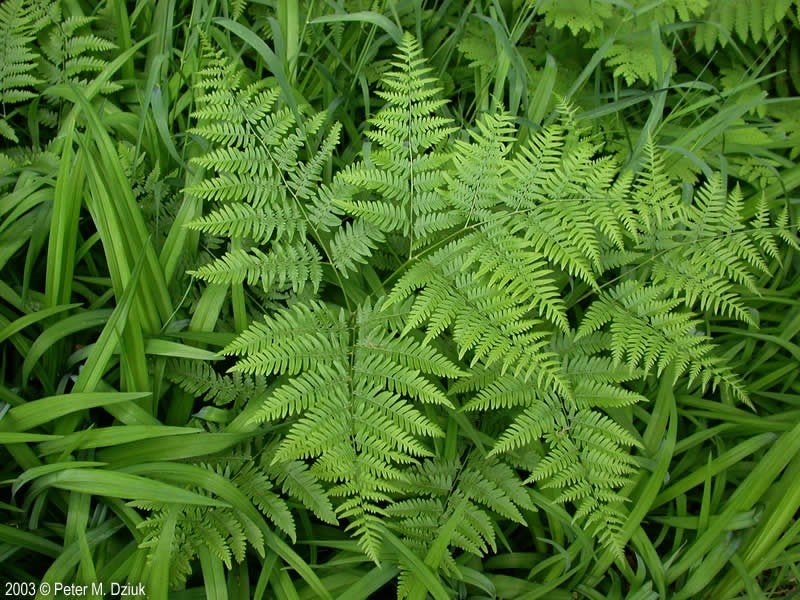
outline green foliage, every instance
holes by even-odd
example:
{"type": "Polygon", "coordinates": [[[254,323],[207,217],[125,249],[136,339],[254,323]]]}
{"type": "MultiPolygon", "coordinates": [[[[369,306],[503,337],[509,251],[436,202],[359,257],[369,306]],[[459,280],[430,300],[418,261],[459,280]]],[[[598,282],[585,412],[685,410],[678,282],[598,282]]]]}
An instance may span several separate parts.
{"type": "Polygon", "coordinates": [[[351,318],[342,311],[332,313],[322,304],[299,304],[275,318],[254,324],[225,349],[226,353],[244,356],[233,369],[239,372],[260,375],[286,373],[294,376],[264,399],[255,417],[258,421],[273,421],[297,415],[303,415],[289,430],[278,448],[273,462],[313,458],[312,472],[321,479],[335,484],[330,491],[331,496],[343,499],[337,508],[339,516],[348,518],[361,546],[370,557],[377,560],[380,550],[380,517],[383,505],[402,478],[400,466],[415,462],[415,458],[432,455],[420,438],[444,435],[439,427],[416,408],[414,404],[451,405],[442,391],[425,376],[456,377],[461,372],[441,355],[409,339],[399,338],[386,331],[384,320],[370,305],[362,305],[351,318]]]}
{"type": "Polygon", "coordinates": [[[265,394],[268,387],[268,380],[261,376],[247,377],[239,373],[220,375],[208,362],[181,360],[170,366],[168,374],[169,380],[177,385],[186,392],[196,397],[203,397],[206,401],[211,402],[218,406],[222,406],[234,403],[239,406],[243,405],[246,401],[256,399],[265,394]]]}
{"type": "Polygon", "coordinates": [[[672,44],[661,36],[672,26],[685,23],[694,29],[694,48],[711,54],[717,46],[724,46],[736,39],[742,42],[773,42],[782,30],[783,22],[797,6],[795,0],[756,0],[746,3],[723,0],[668,0],[654,3],[643,1],[620,4],[587,0],[574,0],[567,2],[546,0],[538,4],[547,24],[555,28],[567,28],[572,35],[589,34],[585,44],[592,48],[599,48],[608,41],[612,42],[605,55],[608,66],[613,68],[614,75],[625,80],[629,85],[639,81],[646,83],[657,81],[659,75],[675,68],[672,44]]]}
{"type": "Polygon", "coordinates": [[[781,31],[782,20],[790,16],[792,10],[797,10],[799,4],[790,0],[757,0],[746,5],[722,1],[710,2],[705,17],[708,22],[699,26],[695,40],[695,48],[710,51],[717,45],[725,46],[734,34],[741,41],[765,42],[772,43],[781,31]]]}
{"type": "Polygon", "coordinates": [[[19,141],[13,129],[8,121],[9,111],[13,105],[35,97],[31,87],[39,82],[35,75],[37,55],[32,46],[38,26],[35,16],[25,0],[11,0],[0,6],[0,45],[3,59],[0,65],[0,101],[3,113],[0,119],[0,135],[15,142],[19,141]]]}
{"type": "Polygon", "coordinates": [[[800,430],[797,425],[800,246],[798,242],[798,5],[796,0],[619,2],[327,2],[6,0],[0,14],[0,582],[144,583],[148,597],[269,598],[778,598],[794,593],[800,554],[800,430]]]}
{"type": "Polygon", "coordinates": [[[326,161],[333,151],[339,137],[339,127],[333,127],[316,151],[310,151],[306,162],[299,157],[311,142],[309,136],[318,131],[325,119],[325,114],[317,115],[300,126],[291,110],[284,108],[271,113],[278,96],[275,91],[264,90],[261,82],[244,86],[237,68],[220,54],[209,49],[206,53],[206,67],[199,72],[198,86],[202,91],[198,98],[199,107],[193,114],[199,123],[191,132],[219,146],[194,160],[196,164],[215,175],[187,189],[189,195],[220,206],[214,212],[189,224],[192,229],[218,236],[230,237],[240,243],[244,240],[270,248],[267,254],[255,247],[250,249],[237,248],[192,272],[197,278],[213,283],[261,283],[265,292],[278,293],[289,289],[298,294],[307,283],[316,290],[321,282],[321,254],[307,239],[316,228],[305,219],[306,206],[319,201],[318,183],[326,161]]]}
{"type": "MultiPolygon", "coordinates": [[[[78,34],[81,29],[86,30],[93,20],[89,17],[71,17],[62,19],[57,8],[51,16],[54,26],[45,33],[47,39],[42,45],[44,60],[42,66],[43,75],[52,86],[69,81],[78,85],[87,85],[88,81],[81,77],[87,74],[100,72],[107,63],[93,54],[108,52],[117,48],[114,44],[92,33],[78,34]]],[[[119,89],[118,85],[113,84],[104,88],[107,93],[119,89]]]]}
{"type": "MultiPolygon", "coordinates": [[[[394,529],[403,536],[404,542],[419,555],[430,557],[435,548],[442,554],[437,559],[444,574],[452,577],[457,575],[459,569],[453,552],[459,550],[480,557],[497,550],[497,534],[493,525],[493,518],[505,518],[524,525],[525,521],[521,510],[533,510],[533,505],[522,482],[511,467],[494,459],[474,457],[465,461],[455,460],[428,459],[413,469],[404,481],[403,498],[392,504],[387,511],[394,529]]],[[[401,573],[399,578],[398,597],[403,598],[408,596],[414,583],[412,564],[401,561],[401,573]]]]}
{"type": "MultiPolygon", "coordinates": [[[[425,63],[420,45],[410,34],[406,34],[399,47],[394,66],[396,70],[390,72],[381,80],[382,90],[377,93],[386,103],[371,121],[366,136],[376,147],[367,156],[365,162],[356,164],[338,174],[337,206],[385,234],[399,232],[407,241],[408,248],[402,248],[399,243],[391,245],[398,255],[412,255],[429,244],[436,234],[457,224],[449,215],[443,213],[444,206],[439,191],[444,184],[445,171],[441,168],[449,159],[447,154],[436,149],[454,130],[451,119],[436,114],[448,102],[437,97],[442,89],[435,86],[436,79],[430,76],[431,70],[425,63]],[[377,198],[362,199],[358,197],[375,191],[377,198]]],[[[361,232],[365,245],[370,240],[381,241],[366,227],[357,230],[355,225],[348,233],[353,236],[361,232]]]]}
{"type": "MultiPolygon", "coordinates": [[[[208,549],[230,570],[234,562],[241,563],[245,560],[248,547],[255,549],[261,556],[265,555],[264,536],[257,523],[253,522],[246,514],[228,507],[212,507],[168,504],[138,503],[141,508],[150,511],[150,515],[137,526],[146,533],[140,547],[148,550],[148,561],[156,560],[155,554],[168,521],[174,521],[174,532],[169,554],[171,558],[170,583],[171,587],[181,587],[192,573],[192,563],[201,549],[208,549]]],[[[204,469],[229,481],[260,512],[294,541],[296,537],[296,523],[283,494],[299,500],[320,519],[329,523],[336,521],[329,499],[314,476],[301,461],[284,462],[277,466],[271,466],[269,448],[263,448],[256,454],[246,447],[225,459],[201,465],[204,469]]],[[[206,493],[202,486],[191,490],[202,495],[206,493]]]]}

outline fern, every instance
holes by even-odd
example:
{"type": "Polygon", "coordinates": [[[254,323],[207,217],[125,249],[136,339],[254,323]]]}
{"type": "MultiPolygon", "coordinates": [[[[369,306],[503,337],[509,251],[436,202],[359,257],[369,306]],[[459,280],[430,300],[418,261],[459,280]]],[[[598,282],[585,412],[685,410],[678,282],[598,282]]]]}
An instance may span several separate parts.
{"type": "Polygon", "coordinates": [[[623,548],[619,533],[625,517],[616,490],[628,483],[636,468],[629,448],[640,445],[637,438],[621,428],[600,411],[610,408],[631,405],[646,399],[620,385],[640,377],[640,372],[626,365],[618,365],[601,353],[610,342],[604,335],[580,337],[571,332],[552,339],[551,350],[564,357],[564,374],[573,389],[574,398],[565,402],[545,386],[532,386],[524,380],[495,369],[478,370],[451,388],[452,393],[463,394],[470,398],[462,410],[515,415],[510,423],[503,423],[503,429],[489,455],[509,454],[521,449],[534,448],[538,457],[530,469],[529,481],[538,481],[546,488],[559,489],[558,501],[576,504],[576,517],[583,520],[584,524],[618,555],[623,548]]]}
{"type": "Polygon", "coordinates": [[[37,23],[36,14],[26,0],[9,0],[0,5],[0,57],[0,103],[2,110],[0,117],[0,136],[15,142],[19,140],[12,126],[8,120],[11,116],[10,110],[12,105],[31,99],[37,95],[31,88],[40,82],[34,73],[38,56],[32,47],[32,43],[41,25],[37,23]]]}
{"type": "MultiPolygon", "coordinates": [[[[108,40],[89,32],[89,26],[96,20],[92,17],[78,16],[62,17],[60,4],[56,2],[50,12],[52,24],[46,34],[46,41],[42,44],[43,58],[41,69],[44,79],[52,86],[68,82],[81,86],[88,85],[88,77],[101,71],[108,64],[100,55],[115,49],[116,45],[108,40]]],[[[103,93],[109,93],[121,89],[119,84],[109,83],[102,89],[103,93]]]]}
{"type": "MultiPolygon", "coordinates": [[[[151,515],[138,526],[146,533],[140,546],[149,550],[148,559],[152,560],[160,539],[160,535],[167,521],[174,520],[174,536],[170,554],[170,587],[181,588],[192,573],[192,563],[201,548],[206,548],[230,569],[234,561],[240,563],[245,560],[247,547],[250,546],[263,556],[265,552],[263,534],[258,527],[249,517],[230,508],[206,507],[145,504],[139,503],[140,507],[151,511],[151,515]]],[[[222,469],[222,473],[212,465],[206,465],[208,469],[229,478],[248,498],[252,503],[289,533],[293,534],[293,522],[287,506],[273,491],[273,485],[262,469],[248,465],[233,471],[222,469]]],[[[196,493],[203,493],[203,489],[195,489],[196,493]]]]}
{"type": "Polygon", "coordinates": [[[442,167],[449,157],[436,148],[455,130],[450,119],[436,114],[447,102],[437,98],[440,91],[426,66],[419,43],[409,34],[405,34],[393,63],[397,70],[388,73],[382,80],[383,89],[378,94],[387,103],[370,122],[371,127],[365,134],[375,146],[365,161],[339,172],[338,180],[342,185],[342,196],[336,199],[338,206],[384,233],[397,232],[409,240],[407,248],[398,248],[398,252],[410,255],[429,243],[430,236],[454,224],[440,213],[444,206],[438,190],[444,183],[442,167]]]}
{"type": "Polygon", "coordinates": [[[672,366],[676,380],[688,370],[691,381],[700,375],[704,385],[710,382],[724,385],[743,400],[746,395],[737,377],[713,355],[713,345],[708,337],[698,332],[696,328],[700,322],[692,312],[675,310],[680,303],[679,299],[670,298],[666,287],[657,285],[644,286],[637,281],[628,281],[617,286],[592,304],[586,314],[577,333],[578,338],[598,330],[609,323],[612,336],[610,349],[615,362],[624,362],[632,368],[642,368],[646,371],[654,370],[660,376],[668,367],[672,366]]]}
{"type": "Polygon", "coordinates": [[[673,72],[675,65],[673,54],[667,46],[659,41],[656,47],[656,52],[653,51],[653,37],[650,31],[646,29],[641,31],[632,32],[622,37],[621,41],[613,44],[606,54],[606,62],[609,67],[613,67],[613,74],[617,77],[624,79],[627,85],[632,85],[639,81],[646,83],[654,81],[659,73],[673,72]]]}
{"type": "MultiPolygon", "coordinates": [[[[163,529],[170,521],[174,522],[174,534],[170,555],[170,585],[174,588],[182,587],[192,572],[192,564],[200,549],[208,549],[229,569],[236,563],[245,561],[248,548],[252,548],[263,557],[265,553],[264,536],[258,524],[245,514],[230,507],[203,507],[184,505],[161,505],[154,503],[136,503],[151,513],[138,527],[144,531],[144,537],[139,546],[148,550],[148,561],[153,559],[163,529]]],[[[296,537],[295,518],[286,497],[296,500],[325,522],[336,524],[336,518],[328,495],[306,465],[299,461],[274,463],[274,446],[247,445],[235,449],[230,455],[209,460],[199,465],[211,473],[230,481],[252,505],[281,531],[295,541],[296,537]]],[[[192,491],[202,495],[209,494],[202,487],[191,487],[192,491]]]]}
{"type": "Polygon", "coordinates": [[[709,22],[698,26],[695,42],[695,47],[709,52],[719,45],[723,47],[729,43],[734,33],[743,43],[751,40],[757,43],[763,41],[769,43],[773,42],[779,31],[779,26],[782,20],[789,15],[792,8],[798,6],[796,0],[756,0],[746,3],[733,2],[725,0],[710,1],[704,19],[709,22]]]}
{"type": "Polygon", "coordinates": [[[230,0],[230,10],[232,20],[237,20],[241,16],[248,4],[248,0],[230,0]]]}
{"type": "Polygon", "coordinates": [[[687,308],[707,311],[755,324],[742,299],[742,291],[758,294],[757,277],[769,273],[768,260],[778,255],[775,232],[785,231],[785,226],[770,227],[767,209],[762,206],[757,221],[746,223],[743,214],[744,206],[741,191],[737,188],[729,193],[725,181],[717,174],[700,186],[691,205],[684,207],[679,191],[667,182],[657,150],[651,145],[648,151],[650,156],[648,169],[633,182],[634,192],[630,198],[636,216],[634,229],[638,252],[651,255],[652,264],[644,264],[651,281],[672,290],[674,296],[682,298],[687,308]]]}
{"type": "Polygon", "coordinates": [[[209,283],[239,283],[246,282],[251,285],[260,282],[265,290],[282,290],[289,287],[297,294],[307,282],[315,289],[319,288],[322,276],[321,267],[321,258],[316,248],[306,242],[301,244],[275,246],[268,255],[256,249],[248,250],[233,250],[209,264],[189,273],[209,283]]]}
{"type": "Polygon", "coordinates": [[[225,349],[226,354],[243,355],[233,371],[251,374],[286,373],[293,377],[261,401],[256,418],[261,422],[299,416],[277,448],[274,462],[315,459],[311,471],[322,480],[332,484],[330,495],[341,499],[337,507],[338,516],[349,521],[348,529],[354,530],[364,551],[375,561],[379,557],[381,517],[385,514],[383,506],[402,477],[402,467],[430,454],[421,438],[442,436],[441,428],[415,407],[415,403],[449,406],[449,400],[428,375],[456,377],[461,372],[441,355],[408,339],[401,339],[387,331],[385,321],[370,305],[362,305],[353,316],[315,302],[285,311],[252,326],[225,349]]]}
{"type": "Polygon", "coordinates": [[[219,375],[209,363],[197,361],[180,360],[173,363],[168,370],[168,378],[186,392],[196,397],[202,397],[218,406],[233,404],[240,406],[247,402],[265,394],[268,386],[267,380],[262,377],[246,377],[240,374],[219,375]]]}
{"type": "MultiPolygon", "coordinates": [[[[385,104],[371,122],[361,160],[323,175],[338,138],[338,127],[319,139],[325,115],[311,116],[301,128],[294,112],[279,105],[278,94],[259,83],[244,84],[240,70],[212,53],[198,86],[203,89],[195,131],[214,146],[194,163],[212,174],[188,192],[216,207],[189,227],[233,240],[230,250],[192,273],[212,283],[260,285],[267,294],[291,290],[295,298],[245,328],[223,352],[237,359],[230,375],[208,374],[205,388],[183,373],[173,378],[184,388],[214,400],[247,398],[254,421],[282,424],[271,464],[305,465],[334,502],[325,519],[340,518],[370,559],[380,560],[384,528],[394,529],[422,558],[446,548],[435,568],[454,578],[457,552],[480,555],[496,549],[495,518],[520,522],[520,510],[531,507],[516,469],[527,472],[525,484],[551,489],[555,500],[571,506],[577,522],[617,557],[624,557],[626,505],[620,490],[631,483],[642,444],[634,428],[614,421],[619,410],[647,400],[638,383],[670,373],[673,382],[748,399],[738,375],[719,355],[697,312],[754,324],[743,294],[759,293],[759,280],[780,256],[778,241],[786,236],[787,215],[772,223],[764,205],[753,222],[746,223],[741,193],[715,174],[688,196],[669,177],[659,150],[650,143],[637,170],[624,171],[567,104],[559,105],[553,119],[521,143],[515,121],[502,111],[483,114],[466,134],[458,137],[451,121],[438,115],[444,106],[418,43],[406,34],[380,94],[385,104]],[[479,412],[492,436],[487,461],[443,459],[427,443],[443,435],[444,413],[459,406],[468,417],[479,412]],[[326,258],[342,294],[318,299],[326,258]],[[584,312],[572,308],[586,296],[593,297],[584,312]],[[366,281],[372,293],[353,292],[366,281]],[[275,385],[266,389],[259,383],[274,377],[275,385]]],[[[691,17],[695,8],[676,2],[658,18],[691,17]]],[[[402,562],[401,594],[413,591],[412,565],[402,562]]]]}
{"type": "Polygon", "coordinates": [[[249,243],[250,248],[235,247],[225,255],[191,272],[195,277],[213,283],[261,285],[265,292],[279,293],[288,290],[298,294],[308,285],[316,291],[322,280],[320,249],[311,241],[316,231],[305,215],[306,207],[313,209],[322,172],[338,141],[339,127],[335,125],[305,162],[301,157],[313,134],[322,126],[326,115],[320,114],[309,119],[302,128],[289,108],[276,109],[278,91],[263,89],[263,83],[243,84],[241,71],[205,42],[206,67],[201,71],[197,86],[201,93],[194,116],[199,122],[192,132],[217,146],[192,161],[214,175],[186,189],[193,196],[218,206],[211,213],[188,224],[191,229],[231,239],[234,246],[249,243]]]}
{"type": "Polygon", "coordinates": [[[462,598],[563,597],[624,598],[773,596],[796,586],[798,475],[797,379],[798,281],[797,197],[800,149],[798,0],[531,0],[463,2],[329,2],[4,0],[0,5],[0,400],[2,577],[22,594],[37,580],[81,585],[111,580],[142,582],[151,596],[338,597],[462,598]]]}
{"type": "MultiPolygon", "coordinates": [[[[463,551],[479,557],[497,550],[497,535],[493,523],[496,518],[503,518],[525,525],[523,510],[533,510],[533,504],[520,478],[508,465],[494,458],[487,460],[474,456],[465,460],[428,459],[409,471],[405,479],[403,497],[386,509],[393,527],[403,538],[405,543],[420,556],[427,556],[435,544],[444,550],[437,566],[446,576],[457,577],[458,570],[454,552],[463,551]]],[[[404,598],[409,594],[413,578],[413,567],[405,561],[400,561],[402,572],[399,579],[398,598],[404,598]]]]}
{"type": "Polygon", "coordinates": [[[236,238],[249,238],[255,243],[263,243],[272,239],[279,240],[285,239],[290,240],[305,233],[305,221],[298,207],[290,202],[273,204],[268,206],[255,206],[243,203],[226,204],[208,215],[190,223],[189,228],[217,236],[227,235],[236,238]]]}
{"type": "Polygon", "coordinates": [[[569,2],[559,2],[555,0],[546,0],[540,4],[542,12],[545,16],[547,23],[558,28],[567,27],[573,35],[586,31],[591,32],[603,26],[604,20],[610,18],[613,14],[613,8],[611,4],[593,2],[592,0],[580,0],[569,2]]]}
{"type": "Polygon", "coordinates": [[[577,0],[566,2],[547,0],[536,4],[544,17],[545,23],[556,29],[568,29],[573,36],[583,34],[587,47],[598,48],[613,35],[614,39],[605,55],[605,61],[613,70],[614,75],[625,80],[628,85],[654,82],[658,74],[674,70],[675,62],[672,46],[663,39],[666,26],[681,23],[694,27],[693,40],[695,49],[710,53],[718,46],[724,47],[736,37],[742,42],[772,43],[781,30],[782,21],[790,16],[795,0],[755,0],[751,2],[739,2],[735,0],[666,0],[656,3],[638,0],[623,4],[577,0]],[[658,27],[654,37],[651,25],[658,27]]]}

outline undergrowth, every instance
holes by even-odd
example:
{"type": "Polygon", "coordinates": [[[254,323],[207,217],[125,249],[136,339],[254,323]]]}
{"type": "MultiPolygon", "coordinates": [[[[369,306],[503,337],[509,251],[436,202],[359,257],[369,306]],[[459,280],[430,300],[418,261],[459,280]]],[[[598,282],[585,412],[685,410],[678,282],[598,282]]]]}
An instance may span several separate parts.
{"type": "Polygon", "coordinates": [[[161,1],[6,0],[0,7],[0,482],[0,578],[5,596],[48,595],[47,586],[98,584],[142,584],[151,598],[766,598],[795,594],[800,560],[800,317],[799,168],[800,8],[796,0],[620,2],[550,1],[393,2],[161,1]]]}

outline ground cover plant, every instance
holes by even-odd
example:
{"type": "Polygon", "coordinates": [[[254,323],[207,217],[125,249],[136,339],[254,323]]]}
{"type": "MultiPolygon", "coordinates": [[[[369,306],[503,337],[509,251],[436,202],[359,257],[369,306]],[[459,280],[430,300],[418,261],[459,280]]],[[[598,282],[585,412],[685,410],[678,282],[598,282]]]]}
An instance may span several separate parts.
{"type": "Polygon", "coordinates": [[[797,594],[800,558],[800,208],[800,4],[795,0],[614,2],[579,0],[365,1],[203,0],[5,0],[0,9],[0,588],[5,597],[71,595],[164,598],[781,598],[797,594]]]}

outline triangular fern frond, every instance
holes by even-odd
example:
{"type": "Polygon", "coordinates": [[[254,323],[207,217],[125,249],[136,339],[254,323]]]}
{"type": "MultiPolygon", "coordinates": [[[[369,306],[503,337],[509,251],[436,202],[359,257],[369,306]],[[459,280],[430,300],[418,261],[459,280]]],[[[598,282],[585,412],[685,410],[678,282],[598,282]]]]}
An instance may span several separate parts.
{"type": "Polygon", "coordinates": [[[210,213],[189,223],[188,227],[216,236],[226,237],[236,242],[230,252],[195,270],[192,274],[211,283],[260,285],[267,294],[281,294],[289,290],[299,296],[305,289],[318,290],[322,280],[322,252],[326,250],[320,232],[339,224],[339,219],[332,215],[318,215],[325,220],[309,219],[309,212],[315,213],[328,189],[321,185],[323,174],[339,141],[341,127],[336,123],[324,134],[316,150],[310,150],[318,142],[313,136],[322,132],[326,117],[325,112],[310,116],[304,124],[297,123],[298,115],[289,108],[278,106],[279,92],[258,82],[246,85],[241,70],[203,38],[205,63],[199,77],[197,108],[192,115],[198,122],[191,132],[213,144],[208,152],[191,161],[209,172],[210,176],[186,188],[187,194],[218,206],[210,213]],[[246,250],[246,242],[255,246],[246,250]]]}
{"type": "Polygon", "coordinates": [[[604,293],[590,307],[586,313],[577,334],[578,338],[593,332],[609,323],[612,336],[611,351],[616,362],[625,362],[633,368],[642,368],[648,371],[653,370],[660,375],[671,365],[676,381],[684,372],[694,376],[702,373],[704,382],[713,381],[729,388],[737,397],[746,398],[746,392],[728,367],[717,366],[713,360],[713,346],[710,339],[696,330],[698,321],[695,315],[689,312],[676,310],[680,301],[669,297],[669,289],[662,285],[645,286],[635,281],[627,281],[604,293]]]}
{"type": "Polygon", "coordinates": [[[414,405],[419,403],[448,406],[450,402],[430,376],[458,376],[462,372],[443,356],[408,339],[401,339],[387,329],[381,314],[369,305],[362,305],[356,314],[349,316],[343,311],[333,311],[322,303],[298,306],[251,326],[226,351],[246,354],[235,366],[236,371],[252,374],[276,372],[292,373],[292,377],[263,399],[254,417],[259,421],[298,416],[278,446],[273,462],[277,464],[306,459],[315,460],[310,470],[316,477],[334,484],[330,495],[343,498],[336,510],[339,517],[348,520],[366,553],[376,561],[379,553],[382,506],[390,497],[386,495],[400,477],[400,468],[430,454],[422,440],[443,435],[441,428],[414,405]]]}
{"type": "Polygon", "coordinates": [[[342,171],[338,176],[344,195],[337,200],[337,205],[350,214],[359,217],[385,233],[398,231],[411,240],[403,252],[410,254],[429,243],[430,236],[438,231],[437,223],[446,228],[448,222],[435,219],[434,215],[446,207],[438,192],[444,183],[442,167],[449,158],[437,149],[454,130],[451,119],[436,114],[447,102],[437,98],[440,91],[423,56],[419,42],[409,34],[405,34],[401,42],[391,71],[382,79],[382,90],[377,94],[385,100],[385,105],[370,122],[371,128],[365,133],[375,147],[364,161],[342,171]],[[426,221],[424,227],[419,224],[420,220],[426,221]]]}

